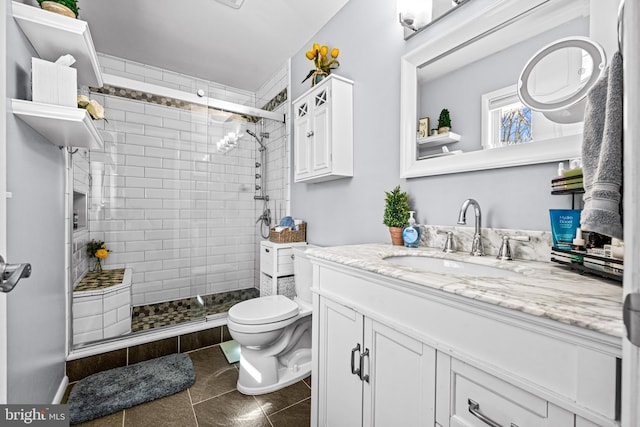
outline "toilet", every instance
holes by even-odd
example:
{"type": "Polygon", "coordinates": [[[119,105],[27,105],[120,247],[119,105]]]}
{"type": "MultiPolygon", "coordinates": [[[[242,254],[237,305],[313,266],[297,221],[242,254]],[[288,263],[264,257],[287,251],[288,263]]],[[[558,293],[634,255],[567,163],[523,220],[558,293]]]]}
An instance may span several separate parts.
{"type": "Polygon", "coordinates": [[[282,295],[271,295],[244,301],[232,306],[228,313],[227,324],[231,336],[240,346],[240,366],[237,390],[244,394],[255,395],[267,393],[281,389],[306,377],[311,374],[311,326],[312,300],[311,296],[312,274],[312,265],[304,252],[313,245],[293,247],[294,263],[294,277],[296,297],[292,300],[282,295]]]}

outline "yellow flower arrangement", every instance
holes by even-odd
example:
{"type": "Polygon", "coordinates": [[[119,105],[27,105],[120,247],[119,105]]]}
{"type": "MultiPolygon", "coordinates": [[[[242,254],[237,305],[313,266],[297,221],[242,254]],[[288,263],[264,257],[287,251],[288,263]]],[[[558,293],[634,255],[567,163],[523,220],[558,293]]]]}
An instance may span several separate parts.
{"type": "Polygon", "coordinates": [[[87,254],[91,257],[96,259],[94,271],[98,272],[102,272],[102,261],[107,258],[110,252],[107,248],[105,243],[102,241],[91,240],[87,245],[87,254]]]}
{"type": "Polygon", "coordinates": [[[91,100],[85,95],[78,95],[77,100],[77,104],[79,108],[83,108],[87,110],[87,111],[94,120],[98,120],[103,119],[106,121],[104,114],[104,108],[95,100],[91,100]]]}
{"type": "Polygon", "coordinates": [[[314,62],[315,69],[312,69],[302,82],[304,83],[307,79],[312,78],[312,87],[320,80],[330,74],[332,70],[337,68],[340,64],[336,58],[338,57],[340,52],[338,48],[334,48],[329,51],[329,48],[325,45],[321,46],[317,43],[314,43],[311,50],[307,51],[305,55],[308,59],[314,62]]]}

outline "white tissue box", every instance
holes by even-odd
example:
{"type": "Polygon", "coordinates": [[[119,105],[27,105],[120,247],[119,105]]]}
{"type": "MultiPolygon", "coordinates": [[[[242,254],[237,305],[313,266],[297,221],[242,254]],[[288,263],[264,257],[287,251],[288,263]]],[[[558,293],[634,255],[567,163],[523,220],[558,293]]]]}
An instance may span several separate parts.
{"type": "Polygon", "coordinates": [[[32,100],[35,102],[72,107],[77,107],[77,69],[57,64],[37,58],[32,58],[32,100]]]}

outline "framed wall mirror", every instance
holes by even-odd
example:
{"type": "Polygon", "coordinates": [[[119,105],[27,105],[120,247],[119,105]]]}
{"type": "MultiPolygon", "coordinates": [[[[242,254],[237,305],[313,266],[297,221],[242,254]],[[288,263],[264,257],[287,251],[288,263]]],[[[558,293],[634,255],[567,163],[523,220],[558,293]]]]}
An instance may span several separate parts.
{"type": "Polygon", "coordinates": [[[537,0],[526,2],[491,0],[470,2],[465,7],[429,28],[424,44],[401,58],[401,99],[400,176],[406,178],[445,174],[559,161],[580,156],[582,123],[559,124],[549,120],[542,113],[531,111],[519,101],[516,83],[521,72],[531,57],[543,47],[558,39],[574,36],[588,37],[590,33],[589,22],[590,0],[537,0]],[[437,130],[430,130],[428,138],[417,138],[418,121],[429,116],[432,129],[437,127],[441,109],[448,109],[451,119],[450,134],[430,135],[437,130]],[[481,13],[482,19],[475,18],[481,13]]]}

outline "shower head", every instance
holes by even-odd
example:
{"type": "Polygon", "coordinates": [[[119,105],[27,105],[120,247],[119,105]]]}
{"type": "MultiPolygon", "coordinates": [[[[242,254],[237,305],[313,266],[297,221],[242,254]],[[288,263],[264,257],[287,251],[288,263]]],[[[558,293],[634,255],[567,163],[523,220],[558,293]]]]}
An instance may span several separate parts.
{"type": "Polygon", "coordinates": [[[248,129],[245,132],[254,138],[258,143],[261,147],[262,149],[266,149],[266,146],[263,144],[262,139],[263,135],[261,133],[261,137],[258,137],[255,133],[248,129]]]}

